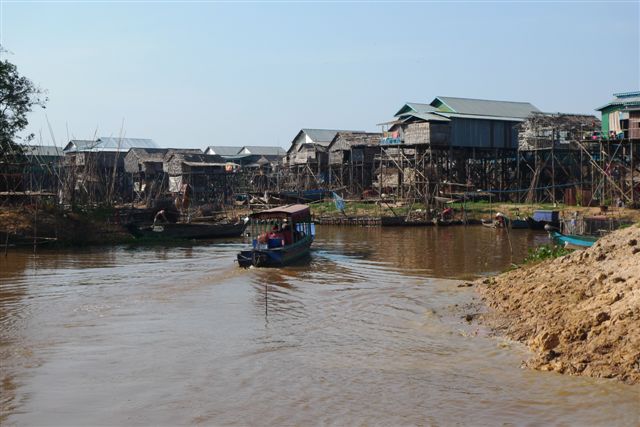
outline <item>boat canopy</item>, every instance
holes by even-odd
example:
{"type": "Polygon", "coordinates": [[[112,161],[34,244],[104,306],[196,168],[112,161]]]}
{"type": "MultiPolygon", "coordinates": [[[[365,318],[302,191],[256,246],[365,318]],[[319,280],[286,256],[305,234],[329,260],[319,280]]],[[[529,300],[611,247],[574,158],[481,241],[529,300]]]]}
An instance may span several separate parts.
{"type": "Polygon", "coordinates": [[[537,221],[558,222],[559,218],[559,211],[547,210],[535,210],[533,216],[533,220],[537,221]]]}
{"type": "Polygon", "coordinates": [[[251,218],[258,219],[277,219],[290,218],[295,221],[300,220],[307,220],[310,216],[310,211],[308,206],[303,204],[294,204],[290,205],[282,206],[251,214],[251,218]]]}

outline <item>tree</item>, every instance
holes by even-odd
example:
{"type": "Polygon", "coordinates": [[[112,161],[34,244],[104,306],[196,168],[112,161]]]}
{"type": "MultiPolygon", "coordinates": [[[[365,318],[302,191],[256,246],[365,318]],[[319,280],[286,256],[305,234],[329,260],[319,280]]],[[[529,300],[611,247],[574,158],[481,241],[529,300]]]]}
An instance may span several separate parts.
{"type": "MultiPolygon", "coordinates": [[[[23,139],[26,143],[33,138],[33,134],[20,138],[17,134],[24,130],[28,124],[27,115],[36,105],[44,108],[47,101],[44,91],[33,84],[31,80],[19,74],[16,66],[5,59],[0,59],[0,160],[9,161],[22,153],[20,146],[14,142],[18,139],[23,139]]],[[[0,55],[6,52],[0,45],[0,55]]]]}

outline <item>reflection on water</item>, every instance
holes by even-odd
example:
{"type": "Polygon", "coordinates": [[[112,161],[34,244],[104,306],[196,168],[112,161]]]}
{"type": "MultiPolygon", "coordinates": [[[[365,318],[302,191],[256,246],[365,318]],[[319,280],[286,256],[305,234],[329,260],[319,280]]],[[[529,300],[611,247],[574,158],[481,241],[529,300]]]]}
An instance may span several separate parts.
{"type": "Polygon", "coordinates": [[[282,269],[238,269],[233,260],[242,243],[213,243],[200,246],[98,249],[39,253],[9,253],[7,258],[0,257],[0,422],[12,425],[184,425],[270,425],[361,424],[384,425],[430,424],[497,425],[502,424],[637,425],[639,388],[607,381],[522,370],[519,365],[528,354],[521,346],[488,337],[483,330],[460,319],[475,296],[472,288],[460,287],[454,278],[468,278],[499,271],[522,259],[531,245],[546,242],[544,234],[468,227],[392,229],[321,227],[310,262],[282,269]]]}

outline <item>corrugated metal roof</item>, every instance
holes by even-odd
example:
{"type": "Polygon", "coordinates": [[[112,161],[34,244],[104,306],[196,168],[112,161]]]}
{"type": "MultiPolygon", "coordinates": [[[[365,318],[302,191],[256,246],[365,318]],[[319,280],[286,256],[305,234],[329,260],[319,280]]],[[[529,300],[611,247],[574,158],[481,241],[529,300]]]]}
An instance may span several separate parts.
{"type": "Polygon", "coordinates": [[[506,121],[524,122],[527,118],[515,117],[500,116],[478,115],[467,114],[451,113],[447,113],[443,112],[437,114],[447,117],[463,118],[472,119],[487,120],[506,121]]]}
{"type": "Polygon", "coordinates": [[[314,143],[323,144],[325,145],[331,142],[331,141],[340,130],[320,129],[301,129],[314,143]]]}
{"type": "Polygon", "coordinates": [[[250,154],[237,154],[235,155],[223,155],[224,159],[229,160],[239,160],[251,157],[252,156],[254,155],[250,154]]]}
{"type": "Polygon", "coordinates": [[[407,102],[403,106],[394,116],[395,117],[412,113],[427,113],[431,112],[436,111],[436,108],[429,104],[421,103],[407,102]]]}
{"type": "Polygon", "coordinates": [[[25,155],[32,156],[37,156],[60,157],[64,155],[62,148],[56,146],[34,145],[22,145],[23,150],[25,155]]]}
{"type": "Polygon", "coordinates": [[[125,152],[132,148],[159,148],[155,142],[151,139],[133,138],[101,137],[96,140],[71,140],[64,149],[65,152],[89,151],[94,152],[125,152]]]}
{"type": "Polygon", "coordinates": [[[430,104],[432,105],[438,101],[442,102],[456,113],[469,115],[486,116],[493,116],[524,119],[533,112],[539,112],[538,108],[527,102],[519,102],[490,100],[450,97],[439,96],[430,104]]]}
{"type": "Polygon", "coordinates": [[[599,111],[610,106],[633,106],[640,105],[640,92],[628,92],[626,93],[622,93],[614,94],[614,99],[607,104],[595,109],[599,111]]]}
{"type": "Polygon", "coordinates": [[[93,140],[70,140],[63,150],[65,152],[73,152],[78,151],[89,150],[97,145],[97,141],[93,140]]]}
{"type": "Polygon", "coordinates": [[[282,156],[286,155],[286,151],[282,147],[276,146],[245,146],[237,153],[240,154],[244,153],[245,154],[265,155],[274,156],[282,156]]]}
{"type": "Polygon", "coordinates": [[[100,146],[107,150],[111,149],[113,151],[127,151],[131,148],[160,148],[152,139],[134,138],[105,137],[100,137],[98,140],[100,146]]]}
{"type": "Polygon", "coordinates": [[[235,146],[209,146],[205,151],[209,152],[212,154],[214,154],[226,156],[230,156],[239,154],[239,153],[242,148],[243,147],[235,146]]]}
{"type": "Polygon", "coordinates": [[[411,117],[415,117],[426,121],[441,121],[448,122],[451,120],[450,119],[446,117],[441,113],[411,113],[406,116],[403,121],[405,121],[411,118],[411,117]]]}

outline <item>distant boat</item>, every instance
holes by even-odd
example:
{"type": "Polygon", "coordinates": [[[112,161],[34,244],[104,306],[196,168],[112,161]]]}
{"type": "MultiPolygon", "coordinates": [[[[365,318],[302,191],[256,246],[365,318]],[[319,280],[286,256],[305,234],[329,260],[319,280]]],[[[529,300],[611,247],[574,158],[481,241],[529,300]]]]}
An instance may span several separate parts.
{"type": "Polygon", "coordinates": [[[129,231],[136,237],[175,239],[202,239],[219,238],[240,237],[246,227],[246,223],[241,221],[234,223],[165,223],[147,226],[138,226],[132,223],[128,227],[129,231]]]}
{"type": "Polygon", "coordinates": [[[291,199],[304,202],[309,201],[318,201],[324,198],[330,194],[325,190],[317,189],[319,190],[288,191],[280,192],[279,195],[284,198],[291,199]]]}
{"type": "Polygon", "coordinates": [[[496,229],[499,228],[504,228],[508,227],[510,222],[509,218],[502,213],[498,212],[493,219],[482,219],[481,222],[483,226],[496,229]]]}
{"type": "Polygon", "coordinates": [[[535,210],[532,217],[527,218],[530,228],[535,229],[544,229],[546,224],[557,228],[560,226],[559,211],[553,210],[535,210]]]}
{"type": "Polygon", "coordinates": [[[315,233],[315,227],[311,220],[310,208],[306,205],[293,204],[250,214],[250,234],[252,238],[252,247],[237,254],[237,261],[241,267],[279,267],[287,265],[308,256],[315,233]]]}
{"type": "Polygon", "coordinates": [[[488,228],[499,229],[501,229],[506,228],[505,223],[500,222],[495,220],[486,219],[482,219],[481,222],[482,225],[488,228]]]}
{"type": "Polygon", "coordinates": [[[529,229],[530,227],[529,222],[525,219],[516,218],[509,221],[509,224],[512,229],[529,229]]]}
{"type": "Polygon", "coordinates": [[[592,246],[599,238],[591,236],[573,235],[566,235],[561,233],[557,231],[549,231],[549,235],[554,241],[568,249],[584,249],[592,246]]]}

